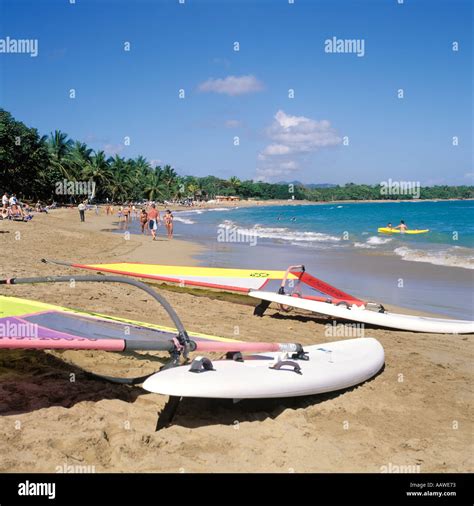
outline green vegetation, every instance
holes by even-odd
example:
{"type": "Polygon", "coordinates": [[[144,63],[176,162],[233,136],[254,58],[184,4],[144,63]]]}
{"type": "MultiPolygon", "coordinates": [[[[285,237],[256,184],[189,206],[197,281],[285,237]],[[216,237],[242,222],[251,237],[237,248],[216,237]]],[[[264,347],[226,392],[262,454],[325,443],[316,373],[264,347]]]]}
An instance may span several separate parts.
{"type": "MultiPolygon", "coordinates": [[[[103,151],[95,152],[84,143],[72,140],[64,132],[56,131],[48,137],[39,135],[38,131],[16,120],[6,111],[0,108],[0,192],[16,193],[22,199],[64,202],[75,201],[71,195],[57,192],[57,185],[64,181],[95,182],[95,198],[101,202],[107,198],[115,202],[149,200],[181,200],[187,198],[202,200],[213,199],[218,195],[257,199],[303,199],[315,201],[405,199],[407,195],[382,195],[380,185],[358,185],[351,183],[341,186],[318,188],[309,188],[302,185],[273,184],[248,180],[242,181],[235,177],[225,180],[212,176],[203,177],[179,176],[170,165],[152,167],[146,159],[140,156],[135,159],[126,159],[117,155],[108,158],[103,151]]],[[[420,199],[474,198],[474,186],[434,186],[421,188],[420,199]]]]}

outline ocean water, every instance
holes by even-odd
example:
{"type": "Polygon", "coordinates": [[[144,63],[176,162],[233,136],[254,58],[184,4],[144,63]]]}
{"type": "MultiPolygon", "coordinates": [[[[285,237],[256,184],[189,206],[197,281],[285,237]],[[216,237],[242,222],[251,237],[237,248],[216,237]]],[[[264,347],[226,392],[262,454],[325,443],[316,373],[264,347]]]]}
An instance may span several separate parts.
{"type": "MultiPolygon", "coordinates": [[[[396,255],[406,261],[421,262],[474,270],[474,201],[449,201],[429,202],[418,201],[394,203],[366,203],[255,207],[218,209],[209,211],[195,210],[180,212],[174,215],[184,224],[200,224],[199,237],[211,239],[227,238],[229,242],[243,242],[266,244],[285,244],[298,248],[309,248],[313,250],[364,250],[396,255]],[[403,219],[410,229],[430,229],[429,233],[420,235],[380,234],[376,230],[390,222],[395,226],[403,219]],[[227,229],[227,234],[219,233],[219,229],[227,229]]],[[[187,231],[194,236],[192,229],[187,231]]]]}

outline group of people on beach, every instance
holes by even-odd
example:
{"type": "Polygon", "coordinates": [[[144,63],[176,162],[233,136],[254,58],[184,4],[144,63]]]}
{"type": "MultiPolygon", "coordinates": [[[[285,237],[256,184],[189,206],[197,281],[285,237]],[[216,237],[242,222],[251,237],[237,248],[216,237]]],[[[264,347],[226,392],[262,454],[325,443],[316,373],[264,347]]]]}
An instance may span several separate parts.
{"type": "MultiPolygon", "coordinates": [[[[141,210],[135,205],[130,203],[118,207],[118,213],[119,223],[121,228],[127,228],[129,223],[138,220],[140,221],[142,235],[143,234],[147,235],[150,231],[153,240],[156,240],[158,227],[159,227],[162,221],[166,228],[168,240],[173,238],[173,215],[171,211],[167,210],[162,219],[159,211],[156,206],[156,202],[149,202],[142,207],[141,210]]],[[[106,206],[106,215],[113,215],[114,211],[113,206],[106,206]]]]}
{"type": "MultiPolygon", "coordinates": [[[[163,220],[166,230],[168,239],[172,239],[174,228],[173,222],[174,218],[171,211],[167,210],[162,218],[155,202],[148,202],[141,209],[136,204],[128,203],[118,206],[117,213],[120,228],[124,229],[128,228],[129,224],[135,221],[140,221],[141,229],[141,233],[146,235],[150,232],[152,240],[156,240],[158,228],[163,220]]],[[[81,221],[85,221],[85,212],[89,206],[85,203],[80,203],[78,207],[81,221]]],[[[105,211],[107,216],[113,216],[115,212],[114,204],[106,204],[105,211]]],[[[96,204],[96,214],[98,214],[98,207],[96,204]]]]}
{"type": "Polygon", "coordinates": [[[22,221],[27,222],[34,218],[32,212],[43,212],[47,213],[49,208],[48,206],[43,206],[39,201],[34,208],[30,205],[31,204],[20,202],[15,194],[9,195],[6,191],[2,197],[2,204],[0,212],[0,219],[5,220],[22,221]]]}
{"type": "MultiPolygon", "coordinates": [[[[147,207],[142,209],[140,214],[141,232],[146,235],[150,231],[152,236],[152,240],[156,240],[158,227],[161,223],[161,216],[159,211],[156,207],[156,203],[150,203],[147,207]]],[[[163,217],[163,221],[166,228],[168,239],[172,239],[174,226],[173,223],[174,218],[171,211],[167,210],[163,217]]]]}

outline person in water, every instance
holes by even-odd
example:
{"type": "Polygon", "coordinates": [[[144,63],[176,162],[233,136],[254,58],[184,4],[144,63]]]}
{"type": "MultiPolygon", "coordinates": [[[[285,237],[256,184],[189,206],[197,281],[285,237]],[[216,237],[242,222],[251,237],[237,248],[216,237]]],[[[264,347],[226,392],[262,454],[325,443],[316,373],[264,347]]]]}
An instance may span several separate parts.
{"type": "Polygon", "coordinates": [[[396,229],[400,229],[400,232],[404,232],[409,229],[408,228],[404,221],[405,220],[401,220],[399,225],[394,228],[396,229]]]}
{"type": "Polygon", "coordinates": [[[159,211],[156,210],[156,206],[154,203],[151,205],[151,209],[148,212],[147,216],[148,218],[149,228],[152,234],[153,238],[152,240],[156,240],[156,231],[158,227],[158,224],[161,222],[160,215],[159,211]]]}
{"type": "Polygon", "coordinates": [[[147,234],[147,230],[146,226],[148,221],[148,217],[147,214],[146,209],[143,208],[140,215],[141,232],[146,235],[147,234]]]}
{"type": "Polygon", "coordinates": [[[128,228],[128,224],[130,219],[130,207],[127,205],[125,205],[123,209],[123,218],[124,228],[128,228]]]}
{"type": "Polygon", "coordinates": [[[170,210],[167,210],[165,215],[163,219],[167,230],[167,234],[169,240],[173,238],[173,216],[170,210]]]}
{"type": "Polygon", "coordinates": [[[391,229],[393,228],[391,223],[388,223],[386,228],[391,229]]]}

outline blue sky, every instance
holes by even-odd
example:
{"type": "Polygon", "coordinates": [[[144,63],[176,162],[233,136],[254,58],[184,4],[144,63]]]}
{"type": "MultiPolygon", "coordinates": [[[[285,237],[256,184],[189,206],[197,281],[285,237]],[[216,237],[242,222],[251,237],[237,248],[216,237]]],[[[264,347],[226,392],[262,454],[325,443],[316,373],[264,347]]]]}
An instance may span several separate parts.
{"type": "Polygon", "coordinates": [[[77,0],[72,6],[68,0],[0,0],[0,39],[38,39],[38,55],[0,53],[0,106],[42,134],[58,129],[98,150],[127,157],[142,155],[154,163],[171,164],[182,175],[255,178],[271,181],[298,180],[308,183],[374,183],[389,180],[419,181],[423,184],[472,184],[472,3],[468,0],[405,0],[401,6],[397,0],[295,0],[294,5],[285,0],[186,0],[184,6],[177,0],[77,0]],[[364,52],[326,53],[325,40],[341,40],[358,40],[364,52]],[[404,99],[396,98],[399,89],[404,89],[404,99]],[[452,51],[453,41],[459,42],[459,51],[452,51]],[[459,146],[452,146],[453,136],[459,137],[459,146]],[[69,98],[70,88],[76,91],[76,99],[69,98]],[[288,98],[288,89],[294,89],[294,98],[288,98]],[[185,90],[185,98],[179,98],[179,89],[185,90]],[[124,51],[125,42],[130,42],[130,51],[124,51]],[[236,40],[241,50],[233,51],[236,40]]]}

